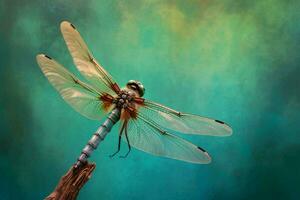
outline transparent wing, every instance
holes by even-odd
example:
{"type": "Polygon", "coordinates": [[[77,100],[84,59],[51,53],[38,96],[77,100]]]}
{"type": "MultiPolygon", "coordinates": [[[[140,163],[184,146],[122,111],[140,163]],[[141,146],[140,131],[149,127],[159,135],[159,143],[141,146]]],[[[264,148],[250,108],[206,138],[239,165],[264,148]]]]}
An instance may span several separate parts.
{"type": "Polygon", "coordinates": [[[140,114],[137,119],[130,119],[127,126],[128,132],[128,137],[130,145],[138,149],[151,154],[155,155],[184,161],[193,163],[204,164],[210,163],[211,159],[207,152],[203,149],[183,139],[169,133],[165,131],[158,125],[148,119],[143,118],[140,114]]]}
{"type": "Polygon", "coordinates": [[[62,33],[68,48],[73,58],[73,60],[78,69],[81,73],[91,84],[93,86],[99,91],[104,91],[112,95],[120,93],[120,88],[108,72],[107,73],[103,67],[102,68],[95,59],[77,30],[74,25],[64,20],[61,24],[61,31],[62,33]]]}
{"type": "Polygon", "coordinates": [[[219,120],[211,119],[203,117],[196,115],[179,112],[177,111],[157,103],[144,99],[143,103],[139,103],[141,104],[138,111],[139,112],[151,119],[156,123],[163,127],[177,131],[182,133],[191,134],[205,135],[220,136],[228,136],[232,134],[232,130],[230,126],[223,122],[219,120]]]}
{"type": "Polygon", "coordinates": [[[58,91],[66,102],[70,104],[74,109],[83,115],[91,119],[100,119],[109,111],[104,109],[104,102],[99,99],[103,94],[97,91],[89,85],[82,82],[66,69],[54,60],[48,56],[41,54],[37,56],[37,61],[41,69],[50,82],[58,91]]]}

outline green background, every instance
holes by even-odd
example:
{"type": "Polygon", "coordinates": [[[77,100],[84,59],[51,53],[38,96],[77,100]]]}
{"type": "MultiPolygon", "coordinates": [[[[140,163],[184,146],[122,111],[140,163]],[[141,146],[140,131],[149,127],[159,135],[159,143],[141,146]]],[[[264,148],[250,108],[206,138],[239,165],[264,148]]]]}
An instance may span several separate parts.
{"type": "MultiPolygon", "coordinates": [[[[107,157],[117,148],[117,126],[111,132],[90,159],[98,163],[91,179],[81,191],[79,199],[257,199],[299,199],[300,171],[300,131],[299,127],[300,115],[300,66],[300,5],[299,1],[281,1],[277,0],[257,1],[228,0],[224,1],[78,1],[55,0],[51,1],[20,1],[0,0],[0,93],[1,97],[0,104],[0,166],[1,174],[0,189],[1,199],[41,199],[52,191],[59,179],[74,162],[81,150],[101,122],[87,120],[66,104],[43,75],[37,65],[34,55],[43,52],[56,59],[71,71],[77,74],[60,32],[59,25],[62,20],[71,21],[81,33],[94,55],[122,86],[130,79],[141,80],[146,88],[146,98],[162,103],[179,110],[220,119],[231,125],[235,133],[230,137],[182,136],[190,141],[206,149],[214,159],[210,165],[196,165],[149,155],[134,149],[127,159],[111,158],[107,157]]],[[[124,142],[121,155],[127,150],[124,142]]]]}

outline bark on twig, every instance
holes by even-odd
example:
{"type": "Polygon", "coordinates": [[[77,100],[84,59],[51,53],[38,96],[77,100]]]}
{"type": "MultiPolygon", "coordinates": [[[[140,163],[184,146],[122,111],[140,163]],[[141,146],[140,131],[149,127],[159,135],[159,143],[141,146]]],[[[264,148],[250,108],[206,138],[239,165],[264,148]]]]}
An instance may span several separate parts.
{"type": "Polygon", "coordinates": [[[83,149],[77,161],[61,179],[55,189],[49,196],[44,199],[47,200],[75,200],[80,190],[83,186],[90,178],[92,173],[96,166],[94,163],[90,164],[87,161],[91,154],[98,146],[100,142],[104,140],[104,139],[116,122],[118,122],[120,118],[120,110],[116,107],[109,115],[103,123],[97,130],[83,149]]]}
{"type": "Polygon", "coordinates": [[[78,169],[76,169],[72,166],[69,170],[60,180],[54,191],[47,197],[46,196],[45,200],[75,200],[80,190],[83,186],[90,178],[92,173],[96,166],[93,162],[92,164],[87,163],[78,169]]]}

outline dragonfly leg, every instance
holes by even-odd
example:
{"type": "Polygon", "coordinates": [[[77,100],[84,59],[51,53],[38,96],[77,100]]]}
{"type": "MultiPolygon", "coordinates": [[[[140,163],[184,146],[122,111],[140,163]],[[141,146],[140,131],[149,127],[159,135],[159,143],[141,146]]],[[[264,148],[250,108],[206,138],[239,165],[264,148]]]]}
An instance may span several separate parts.
{"type": "Polygon", "coordinates": [[[118,147],[117,151],[109,156],[111,158],[115,156],[120,150],[121,144],[121,140],[122,134],[125,126],[125,122],[122,126],[122,127],[119,133],[118,143],[118,147]]]}
{"type": "Polygon", "coordinates": [[[127,131],[127,125],[125,128],[125,135],[128,146],[128,150],[126,154],[123,156],[119,156],[119,158],[126,158],[129,154],[131,150],[131,146],[128,138],[127,131]]]}
{"type": "Polygon", "coordinates": [[[111,158],[115,156],[120,150],[121,144],[121,134],[119,134],[118,144],[118,148],[116,152],[108,156],[111,158]]]}

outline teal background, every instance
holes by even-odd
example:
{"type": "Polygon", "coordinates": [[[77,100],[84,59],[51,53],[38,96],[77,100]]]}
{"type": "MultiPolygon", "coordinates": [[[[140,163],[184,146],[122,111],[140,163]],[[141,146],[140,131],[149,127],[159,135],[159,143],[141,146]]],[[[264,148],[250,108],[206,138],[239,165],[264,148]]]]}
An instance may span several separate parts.
{"type": "MultiPolygon", "coordinates": [[[[300,1],[278,1],[280,0],[252,1],[233,0],[217,1],[72,1],[55,0],[51,1],[15,0],[0,0],[0,97],[0,131],[0,166],[1,174],[0,189],[1,199],[41,199],[52,191],[59,179],[74,162],[81,150],[101,122],[87,120],[66,104],[39,70],[34,56],[39,53],[46,53],[77,74],[60,32],[59,25],[62,20],[69,20],[78,28],[94,55],[122,86],[130,79],[140,79],[146,87],[146,97],[179,110],[220,119],[231,125],[234,131],[232,137],[182,136],[190,141],[206,149],[214,159],[210,165],[198,165],[152,156],[134,149],[127,159],[111,159],[107,156],[116,150],[118,127],[116,126],[90,159],[98,164],[91,179],[82,190],[78,199],[230,199],[299,199],[300,171],[300,131],[299,127],[300,113],[299,77],[300,73],[300,1]]],[[[123,142],[123,154],[127,150],[123,142]]]]}

